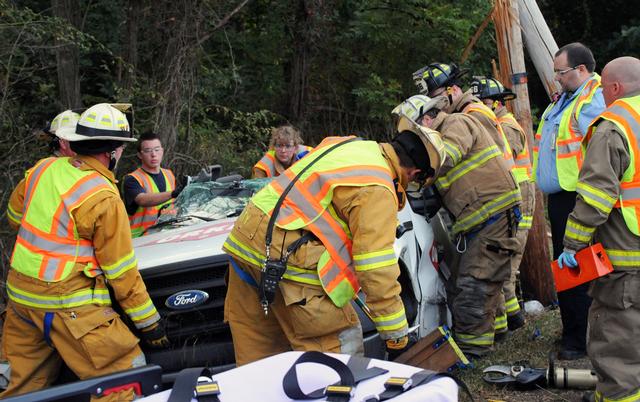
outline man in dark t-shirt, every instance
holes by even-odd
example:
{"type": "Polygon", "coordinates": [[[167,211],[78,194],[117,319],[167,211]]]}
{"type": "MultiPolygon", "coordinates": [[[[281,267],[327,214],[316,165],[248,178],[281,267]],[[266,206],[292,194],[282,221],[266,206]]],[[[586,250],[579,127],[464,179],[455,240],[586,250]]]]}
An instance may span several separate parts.
{"type": "Polygon", "coordinates": [[[144,234],[145,230],[156,222],[157,218],[161,212],[169,212],[173,210],[173,201],[182,190],[181,186],[176,187],[176,180],[172,171],[161,167],[163,155],[163,149],[159,138],[156,133],[148,132],[141,135],[138,142],[138,151],[137,155],[141,162],[141,167],[125,176],[123,186],[124,200],[129,218],[133,238],[144,234]]]}

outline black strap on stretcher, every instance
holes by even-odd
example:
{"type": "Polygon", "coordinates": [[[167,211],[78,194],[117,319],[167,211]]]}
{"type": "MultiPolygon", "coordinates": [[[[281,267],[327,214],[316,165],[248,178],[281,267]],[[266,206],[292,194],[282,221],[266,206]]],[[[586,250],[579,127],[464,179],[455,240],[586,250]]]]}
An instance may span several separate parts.
{"type": "MultiPolygon", "coordinates": [[[[291,180],[278,199],[274,207],[266,230],[265,241],[266,258],[262,272],[258,291],[260,298],[260,303],[266,315],[267,313],[269,304],[273,302],[278,283],[286,270],[287,258],[294,250],[287,249],[287,254],[278,260],[274,260],[270,258],[270,251],[275,223],[280,209],[287,195],[302,175],[319,160],[338,147],[354,141],[361,140],[361,138],[356,137],[333,145],[324,151],[315,159],[306,166],[291,180]]],[[[299,247],[304,243],[300,243],[295,247],[299,247]]]]}
{"type": "Polygon", "coordinates": [[[449,373],[442,373],[425,370],[414,373],[411,377],[392,377],[388,378],[384,385],[385,387],[385,391],[378,395],[373,395],[364,399],[363,402],[373,402],[386,401],[396,397],[401,394],[410,390],[411,389],[428,383],[439,378],[452,378],[456,383],[468,396],[472,402],[474,401],[474,399],[465,383],[456,377],[449,373]]]}
{"type": "Polygon", "coordinates": [[[218,396],[221,392],[217,382],[211,379],[211,373],[208,368],[201,367],[191,368],[182,370],[177,376],[167,402],[182,402],[189,401],[193,398],[197,398],[198,402],[219,402],[218,396]],[[206,381],[199,381],[200,376],[207,377],[206,381]]]}
{"type": "Polygon", "coordinates": [[[348,402],[353,395],[356,384],[361,381],[387,373],[389,371],[383,368],[375,367],[367,368],[371,359],[352,356],[346,364],[339,360],[321,352],[313,351],[309,351],[302,354],[294,363],[284,376],[283,383],[284,392],[290,399],[301,400],[317,399],[327,397],[326,401],[335,402],[348,402]],[[314,363],[326,366],[334,370],[340,376],[340,381],[325,388],[316,390],[308,394],[304,393],[300,388],[296,370],[297,365],[304,363],[314,363]]]}

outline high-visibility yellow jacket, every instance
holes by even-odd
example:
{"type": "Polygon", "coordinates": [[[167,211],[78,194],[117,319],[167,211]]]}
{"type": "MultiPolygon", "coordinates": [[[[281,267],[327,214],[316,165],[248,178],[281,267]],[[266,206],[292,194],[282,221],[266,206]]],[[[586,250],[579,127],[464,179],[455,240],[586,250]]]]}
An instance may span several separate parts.
{"type": "MultiPolygon", "coordinates": [[[[146,229],[155,224],[162,209],[163,213],[174,213],[174,200],[170,199],[160,204],[146,207],[138,206],[135,213],[129,217],[129,221],[132,235],[135,238],[143,235],[146,229]]],[[[128,175],[137,181],[146,193],[158,193],[160,192],[152,177],[140,167],[128,175]]],[[[176,186],[176,182],[175,177],[172,171],[168,169],[160,168],[161,172],[164,178],[166,191],[172,192],[176,186]]]]}
{"type": "MultiPolygon", "coordinates": [[[[593,75],[584,86],[580,94],[574,97],[570,104],[566,107],[561,119],[555,142],[556,156],[556,165],[559,183],[562,189],[569,191],[575,191],[579,171],[582,165],[582,160],[581,143],[584,133],[581,133],[578,124],[578,118],[584,105],[591,102],[597,91],[600,86],[600,77],[597,73],[593,75]]],[[[537,131],[534,138],[533,153],[533,174],[534,181],[538,162],[538,152],[546,115],[553,109],[555,104],[551,103],[542,115],[537,131]]]]}
{"type": "Polygon", "coordinates": [[[615,100],[591,125],[583,143],[584,164],[579,177],[576,190],[578,194],[576,205],[568,220],[564,239],[565,247],[571,250],[578,250],[585,247],[593,241],[602,243],[615,269],[622,270],[640,268],[640,230],[638,220],[640,209],[640,152],[637,135],[640,131],[640,95],[615,100]]]}
{"type": "Polygon", "coordinates": [[[454,217],[455,221],[453,227],[454,233],[466,233],[477,227],[494,215],[520,203],[521,197],[519,189],[501,151],[483,127],[472,117],[460,113],[448,114],[441,111],[434,120],[432,128],[441,133],[447,156],[435,184],[443,200],[443,204],[454,217]]]}
{"type": "MultiPolygon", "coordinates": [[[[269,258],[280,258],[282,251],[308,231],[313,232],[318,238],[307,243],[290,256],[283,279],[322,287],[337,306],[344,306],[353,296],[355,291],[361,288],[366,295],[366,301],[372,312],[377,329],[383,339],[399,338],[407,333],[407,322],[398,284],[399,268],[393,248],[399,206],[393,180],[397,180],[401,191],[407,180],[402,174],[397,156],[390,145],[366,141],[357,141],[338,147],[314,164],[302,177],[300,185],[295,185],[279,212],[269,258]]],[[[254,197],[237,221],[223,248],[230,255],[256,269],[261,269],[266,256],[265,239],[269,217],[281,191],[295,174],[315,158],[334,141],[335,137],[324,141],[309,154],[254,197]]]]}
{"type": "MultiPolygon", "coordinates": [[[[265,154],[254,166],[252,170],[252,178],[276,177],[283,173],[286,169],[278,159],[277,160],[275,150],[271,149],[265,153],[265,154]]],[[[305,145],[299,145],[294,153],[292,163],[295,163],[298,159],[299,154],[305,151],[310,152],[313,148],[305,145]]]]}
{"type": "Polygon", "coordinates": [[[11,205],[16,205],[22,198],[23,204],[18,236],[11,260],[11,268],[7,282],[7,294],[12,301],[31,308],[50,309],[68,309],[86,305],[110,305],[111,301],[105,279],[113,290],[117,301],[139,329],[154,324],[160,318],[148,294],[137,269],[137,261],[133,251],[126,211],[116,189],[114,174],[91,156],[79,156],[72,158],[49,158],[39,161],[28,173],[24,185],[17,188],[11,195],[11,205]]]}

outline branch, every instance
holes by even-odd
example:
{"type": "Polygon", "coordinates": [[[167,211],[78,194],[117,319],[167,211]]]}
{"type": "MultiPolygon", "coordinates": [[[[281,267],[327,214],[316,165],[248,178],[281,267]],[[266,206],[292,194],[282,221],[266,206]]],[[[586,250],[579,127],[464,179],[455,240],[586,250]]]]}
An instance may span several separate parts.
{"type": "Polygon", "coordinates": [[[204,42],[211,37],[213,33],[228,23],[228,21],[246,5],[250,0],[244,0],[233,10],[227,15],[218,22],[211,32],[205,35],[201,38],[196,43],[194,47],[198,47],[204,42]]]}
{"type": "Polygon", "coordinates": [[[465,62],[474,46],[485,29],[490,21],[494,13],[496,7],[494,2],[494,5],[491,10],[481,23],[477,30],[471,38],[468,43],[463,52],[460,60],[460,64],[465,62]]]}

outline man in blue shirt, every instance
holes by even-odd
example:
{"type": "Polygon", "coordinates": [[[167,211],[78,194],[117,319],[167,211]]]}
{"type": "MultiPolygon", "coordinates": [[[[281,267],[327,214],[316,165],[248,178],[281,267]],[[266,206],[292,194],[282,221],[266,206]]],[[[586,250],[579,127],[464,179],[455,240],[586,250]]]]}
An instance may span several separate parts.
{"type": "MultiPolygon", "coordinates": [[[[558,258],[563,250],[563,240],[567,219],[575,204],[577,179],[582,161],[580,146],[582,138],[586,133],[591,121],[606,109],[598,74],[594,73],[595,61],[591,51],[584,45],[576,42],[566,45],[559,49],[554,58],[554,66],[555,78],[561,85],[563,92],[544,112],[537,131],[534,146],[534,158],[535,180],[539,187],[547,196],[548,213],[551,226],[554,259],[558,258]]],[[[588,310],[592,299],[587,295],[588,283],[575,288],[558,293],[558,297],[563,325],[562,346],[557,358],[567,360],[577,359],[586,356],[586,334],[588,310]]]]}

